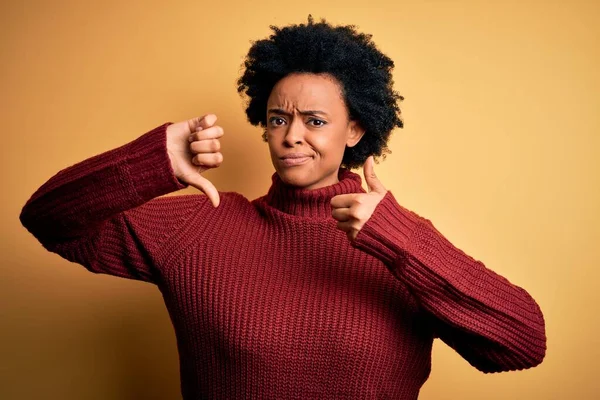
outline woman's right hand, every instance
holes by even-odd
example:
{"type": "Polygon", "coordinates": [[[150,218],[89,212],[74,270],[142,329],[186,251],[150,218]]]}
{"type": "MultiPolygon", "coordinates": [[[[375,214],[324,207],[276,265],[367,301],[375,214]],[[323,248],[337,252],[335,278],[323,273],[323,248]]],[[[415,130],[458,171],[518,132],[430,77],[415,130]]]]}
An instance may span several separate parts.
{"type": "Polygon", "coordinates": [[[167,151],[176,177],[181,181],[192,186],[205,193],[215,208],[219,205],[220,200],[218,191],[212,183],[200,174],[206,170],[219,167],[224,159],[220,151],[220,144],[219,139],[224,133],[220,126],[215,125],[217,118],[215,114],[208,114],[204,116],[172,124],[167,127],[167,151]]]}

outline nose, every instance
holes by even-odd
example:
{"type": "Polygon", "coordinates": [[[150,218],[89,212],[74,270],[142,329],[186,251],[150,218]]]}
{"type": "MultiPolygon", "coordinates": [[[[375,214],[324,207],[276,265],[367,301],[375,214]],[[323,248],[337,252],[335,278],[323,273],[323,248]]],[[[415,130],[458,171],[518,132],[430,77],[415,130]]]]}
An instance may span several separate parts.
{"type": "Polygon", "coordinates": [[[291,124],[288,125],[288,128],[284,137],[284,144],[288,147],[293,147],[296,145],[302,144],[304,140],[304,126],[301,120],[297,119],[294,119],[291,124]]]}

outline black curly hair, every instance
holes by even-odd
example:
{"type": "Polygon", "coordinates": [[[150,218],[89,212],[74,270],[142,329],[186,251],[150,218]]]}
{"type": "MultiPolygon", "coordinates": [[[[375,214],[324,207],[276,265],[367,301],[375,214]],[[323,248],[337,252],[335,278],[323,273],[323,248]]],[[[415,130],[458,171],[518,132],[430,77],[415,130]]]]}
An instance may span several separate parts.
{"type": "Polygon", "coordinates": [[[249,121],[252,125],[266,127],[267,101],[274,86],[279,80],[292,73],[304,73],[327,74],[334,77],[341,86],[344,99],[349,112],[350,119],[357,120],[366,134],[356,146],[346,148],[341,165],[350,168],[356,168],[362,165],[370,155],[381,156],[390,153],[387,144],[391,131],[396,127],[403,128],[403,123],[398,102],[405,98],[393,90],[392,70],[394,66],[393,61],[376,48],[369,34],[359,33],[354,25],[342,26],[333,26],[324,20],[316,24],[309,14],[307,24],[292,25],[281,28],[270,26],[274,33],[267,39],[259,40],[253,43],[245,59],[243,75],[237,81],[239,94],[248,98],[246,113],[249,121]]]}

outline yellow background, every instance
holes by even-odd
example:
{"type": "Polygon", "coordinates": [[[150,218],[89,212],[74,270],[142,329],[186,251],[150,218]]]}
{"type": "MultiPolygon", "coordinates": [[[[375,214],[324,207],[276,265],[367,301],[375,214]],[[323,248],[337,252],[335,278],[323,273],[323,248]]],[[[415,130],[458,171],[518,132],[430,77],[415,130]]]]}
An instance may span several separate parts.
{"type": "Polygon", "coordinates": [[[459,247],[530,292],[542,307],[547,322],[548,352],[543,365],[523,372],[486,375],[478,372],[442,343],[434,345],[432,376],[421,391],[420,399],[591,399],[600,396],[598,334],[600,243],[600,98],[600,6],[598,1],[312,1],[112,1],[3,1],[0,5],[2,162],[0,317],[0,399],[163,399],[179,397],[178,365],[174,335],[158,290],[147,284],[92,274],[45,251],[18,223],[19,210],[36,188],[57,171],[76,162],[129,141],[157,125],[214,111],[227,134],[222,142],[225,164],[208,175],[220,190],[234,190],[253,198],[266,192],[273,171],[260,130],[247,124],[235,82],[251,40],[269,35],[268,26],[306,21],[308,13],[335,23],[354,24],[373,35],[378,46],[396,62],[395,86],[406,98],[403,107],[406,129],[394,132],[390,157],[376,168],[381,180],[405,206],[428,218],[459,247]]]}

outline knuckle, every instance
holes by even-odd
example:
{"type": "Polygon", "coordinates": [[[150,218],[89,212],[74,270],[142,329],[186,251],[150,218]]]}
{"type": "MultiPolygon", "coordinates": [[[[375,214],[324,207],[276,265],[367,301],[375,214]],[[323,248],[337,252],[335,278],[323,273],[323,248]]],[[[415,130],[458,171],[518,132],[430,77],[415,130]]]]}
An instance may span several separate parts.
{"type": "Polygon", "coordinates": [[[359,209],[361,210],[357,210],[357,219],[359,220],[363,220],[367,219],[368,215],[367,211],[363,208],[359,209]]]}
{"type": "Polygon", "coordinates": [[[218,138],[220,135],[220,131],[223,129],[218,126],[213,126],[207,129],[207,133],[211,139],[216,138],[218,138]]]}
{"type": "Polygon", "coordinates": [[[217,152],[218,153],[214,153],[213,158],[212,156],[213,165],[217,166],[221,164],[223,161],[223,157],[221,153],[217,152]]]}

